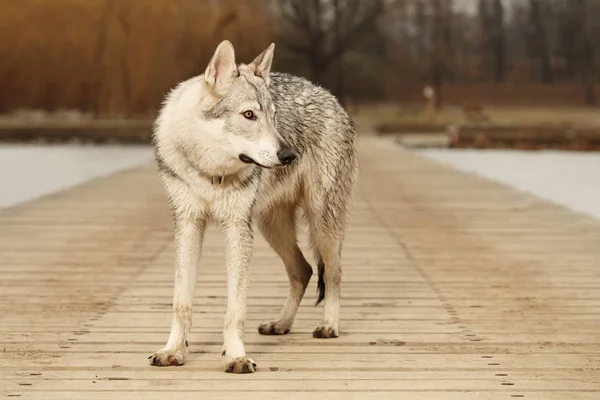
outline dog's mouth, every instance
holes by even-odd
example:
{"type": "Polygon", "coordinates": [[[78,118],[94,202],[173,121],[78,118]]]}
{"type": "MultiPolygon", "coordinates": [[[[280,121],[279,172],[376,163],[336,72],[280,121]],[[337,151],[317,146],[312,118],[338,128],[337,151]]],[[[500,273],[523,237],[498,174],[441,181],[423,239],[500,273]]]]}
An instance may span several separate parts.
{"type": "Polygon", "coordinates": [[[243,153],[238,156],[238,157],[243,163],[248,164],[254,164],[262,168],[269,169],[280,168],[285,166],[286,165],[281,165],[270,167],[261,164],[256,161],[252,158],[243,153]]]}

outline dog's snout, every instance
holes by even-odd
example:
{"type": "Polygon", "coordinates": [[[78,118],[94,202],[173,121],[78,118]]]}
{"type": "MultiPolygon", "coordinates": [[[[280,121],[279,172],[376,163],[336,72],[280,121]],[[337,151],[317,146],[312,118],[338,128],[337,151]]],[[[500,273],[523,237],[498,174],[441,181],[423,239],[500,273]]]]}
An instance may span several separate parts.
{"type": "Polygon", "coordinates": [[[277,152],[277,156],[279,160],[283,165],[287,165],[293,162],[296,158],[297,157],[294,151],[290,148],[286,146],[287,147],[283,147],[277,152]]]}

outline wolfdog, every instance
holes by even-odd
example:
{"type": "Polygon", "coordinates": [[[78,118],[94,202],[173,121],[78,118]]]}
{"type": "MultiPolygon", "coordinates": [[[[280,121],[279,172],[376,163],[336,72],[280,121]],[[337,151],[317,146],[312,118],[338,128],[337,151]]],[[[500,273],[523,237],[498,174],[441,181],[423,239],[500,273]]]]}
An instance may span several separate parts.
{"type": "Polygon", "coordinates": [[[340,262],[349,204],[356,185],[358,166],[354,124],[336,98],[326,90],[300,77],[270,71],[274,52],[274,42],[249,64],[236,64],[233,45],[227,39],[219,44],[204,73],[179,84],[167,95],[155,122],[153,138],[158,169],[173,211],[176,258],[172,326],[166,346],[148,358],[154,366],[183,365],[186,356],[192,319],[192,306],[203,238],[207,224],[213,221],[222,229],[226,242],[227,306],[224,323],[222,356],[226,358],[225,372],[253,373],[258,365],[245,353],[244,332],[249,265],[253,244],[253,226],[254,222],[266,240],[283,261],[289,280],[289,294],[278,319],[259,325],[258,332],[264,335],[281,335],[289,332],[313,271],[300,249],[297,240],[297,215],[308,223],[310,244],[318,266],[318,303],[324,299],[324,318],[312,334],[316,338],[334,338],[339,336],[339,321],[341,270],[340,262]]]}

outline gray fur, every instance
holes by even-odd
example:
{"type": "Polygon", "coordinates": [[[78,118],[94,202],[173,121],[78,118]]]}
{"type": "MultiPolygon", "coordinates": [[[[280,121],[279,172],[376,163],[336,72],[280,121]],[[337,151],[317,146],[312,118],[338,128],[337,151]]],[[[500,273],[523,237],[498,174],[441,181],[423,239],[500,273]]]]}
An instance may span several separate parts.
{"type": "Polygon", "coordinates": [[[290,330],[313,270],[298,247],[296,211],[301,210],[308,224],[310,242],[319,270],[319,301],[325,301],[323,320],[312,335],[319,338],[339,337],[339,316],[341,273],[341,254],[349,205],[357,179],[358,169],[354,124],[344,109],[330,92],[300,77],[270,71],[274,45],[270,46],[250,64],[234,64],[233,46],[226,41],[219,45],[204,75],[183,82],[169,94],[156,122],[154,140],[159,171],[172,204],[176,220],[177,270],[175,285],[173,325],[167,346],[151,357],[153,365],[183,365],[191,320],[191,308],[197,264],[206,222],[215,221],[222,227],[227,239],[228,292],[236,294],[228,299],[228,310],[225,317],[223,355],[228,357],[226,372],[255,372],[256,364],[244,354],[243,333],[247,279],[253,239],[252,228],[253,222],[284,263],[290,283],[290,292],[279,317],[258,327],[261,334],[287,334],[290,330]],[[289,165],[283,166],[279,150],[290,147],[297,157],[289,165]],[[244,163],[242,155],[248,156],[256,165],[244,163]],[[246,118],[248,109],[255,118],[246,118]]]}

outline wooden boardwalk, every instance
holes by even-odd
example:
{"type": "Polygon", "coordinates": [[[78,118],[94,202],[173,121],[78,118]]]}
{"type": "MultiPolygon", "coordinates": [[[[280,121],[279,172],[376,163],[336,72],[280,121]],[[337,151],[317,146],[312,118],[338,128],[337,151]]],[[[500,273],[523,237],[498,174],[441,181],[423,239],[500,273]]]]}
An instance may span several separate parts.
{"type": "Polygon", "coordinates": [[[174,259],[169,211],[153,165],[124,172],[0,212],[0,398],[63,400],[70,399],[278,399],[378,399],[453,400],[459,399],[600,400],[600,223],[500,185],[452,170],[404,151],[384,140],[366,137],[359,143],[363,169],[345,249],[341,337],[335,340],[316,340],[310,334],[321,318],[322,306],[314,307],[316,283],[312,281],[291,335],[265,338],[255,331],[260,322],[276,316],[288,290],[283,266],[261,238],[256,244],[253,259],[247,325],[247,350],[259,365],[258,374],[236,376],[224,373],[220,357],[225,289],[222,239],[213,228],[206,239],[196,301],[190,356],[185,367],[150,368],[145,357],[163,346],[169,334],[174,259]]]}

